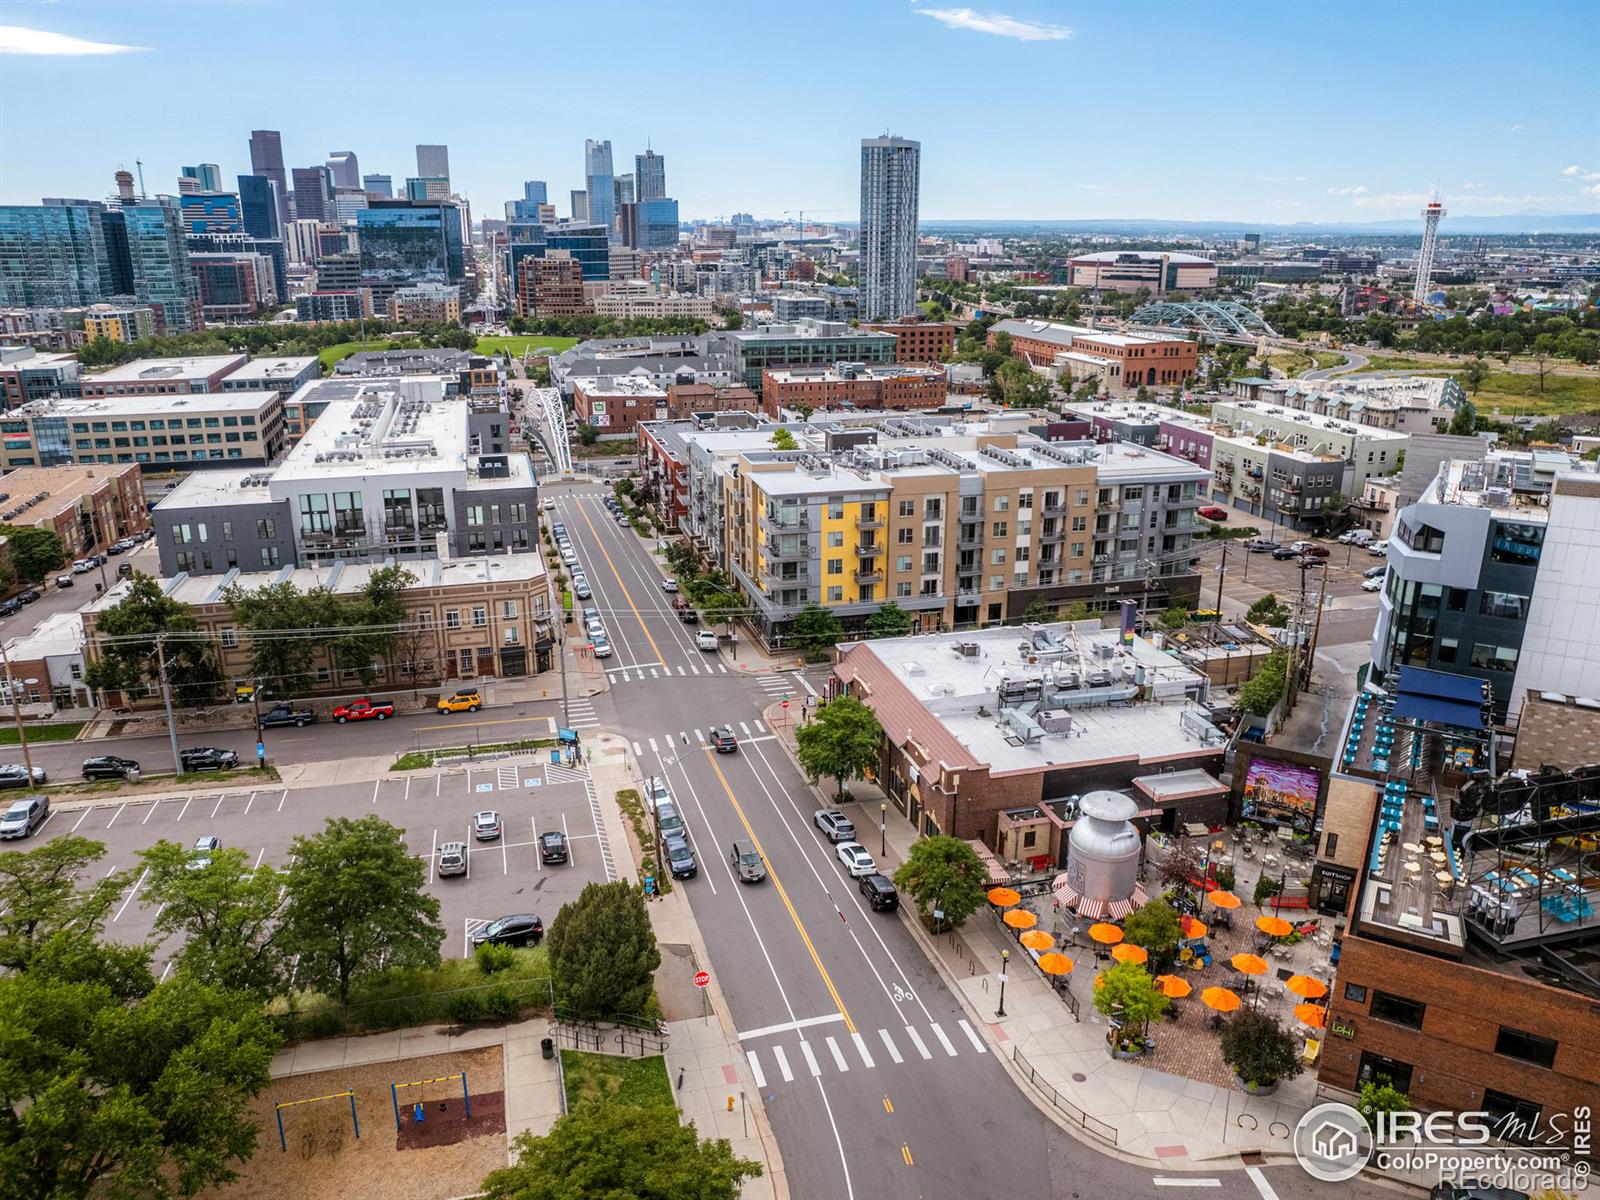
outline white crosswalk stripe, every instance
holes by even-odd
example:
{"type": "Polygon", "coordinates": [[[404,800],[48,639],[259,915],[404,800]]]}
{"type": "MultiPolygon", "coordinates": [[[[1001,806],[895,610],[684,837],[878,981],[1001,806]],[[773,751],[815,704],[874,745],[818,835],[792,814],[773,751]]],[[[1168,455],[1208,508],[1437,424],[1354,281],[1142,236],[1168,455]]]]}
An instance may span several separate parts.
{"type": "Polygon", "coordinates": [[[658,753],[659,749],[655,738],[650,738],[646,740],[652,753],[658,753]]]}
{"type": "MultiPolygon", "coordinates": [[[[824,1035],[821,1039],[829,1053],[821,1055],[815,1043],[803,1040],[785,1045],[774,1043],[769,1046],[779,1074],[785,1082],[793,1082],[796,1075],[789,1062],[796,1046],[812,1076],[821,1077],[830,1069],[847,1074],[852,1068],[852,1061],[841,1036],[824,1035]]],[[[848,1035],[863,1070],[877,1070],[878,1063],[868,1043],[870,1034],[855,1032],[848,1035]]],[[[948,1057],[958,1057],[962,1051],[959,1041],[952,1038],[938,1022],[928,1022],[923,1028],[930,1031],[948,1057]]],[[[907,1025],[901,1027],[922,1060],[932,1060],[936,1057],[917,1026],[907,1025]]],[[[892,1064],[903,1065],[906,1061],[888,1028],[879,1028],[875,1033],[892,1064]]],[[[745,1051],[758,1086],[766,1086],[767,1074],[761,1060],[764,1051],[759,1047],[750,1047],[745,1051]]],[[[958,1019],[957,1023],[973,1051],[982,1055],[991,1052],[969,1021],[958,1019]]]]}
{"type": "Polygon", "coordinates": [[[757,1088],[766,1088],[766,1079],[760,1065],[759,1060],[754,1050],[749,1050],[747,1056],[757,1088]]]}
{"type": "Polygon", "coordinates": [[[781,1046],[773,1046],[773,1052],[781,1074],[785,1082],[793,1082],[794,1077],[787,1058],[781,1046]]]}
{"type": "Polygon", "coordinates": [[[837,1067],[842,1072],[848,1072],[849,1066],[834,1037],[826,1035],[825,1040],[837,1067]]]}
{"type": "Polygon", "coordinates": [[[761,733],[765,734],[768,730],[758,718],[754,723],[756,729],[761,733]]]}
{"type": "MultiPolygon", "coordinates": [[[[698,664],[690,664],[689,670],[691,674],[698,675],[700,674],[700,670],[698,664]]],[[[679,669],[681,674],[684,668],[680,667],[679,669]]]]}
{"type": "Polygon", "coordinates": [[[880,1028],[878,1032],[884,1045],[892,1060],[897,1064],[903,1063],[903,1059],[897,1048],[891,1038],[887,1029],[880,1028]]]}
{"type": "Polygon", "coordinates": [[[725,664],[718,663],[718,671],[721,673],[728,673],[728,669],[725,664]]]}
{"type": "Polygon", "coordinates": [[[987,1048],[965,1019],[959,1019],[958,1024],[973,1046],[978,1053],[987,1053],[987,1048]]]}
{"type": "Polygon", "coordinates": [[[741,720],[740,727],[746,737],[751,737],[752,735],[749,725],[741,720]]]}
{"type": "Polygon", "coordinates": [[[677,669],[679,676],[684,676],[686,672],[684,667],[680,665],[677,669]]]}
{"type": "Polygon", "coordinates": [[[931,1059],[932,1055],[913,1026],[907,1025],[904,1030],[913,1043],[915,1047],[923,1059],[931,1059]]]}
{"type": "Polygon", "coordinates": [[[696,729],[693,731],[696,741],[702,744],[705,744],[705,739],[701,729],[696,729]]]}
{"type": "Polygon", "coordinates": [[[642,756],[643,752],[643,749],[641,745],[638,741],[634,741],[632,744],[633,749],[636,756],[642,756]]]}
{"type": "Polygon", "coordinates": [[[800,1048],[813,1077],[821,1075],[821,1068],[808,1042],[801,1041],[800,1048]]]}
{"type": "Polygon", "coordinates": [[[864,1038],[859,1032],[855,1032],[851,1036],[862,1060],[867,1069],[875,1069],[875,1063],[866,1045],[864,1038]]]}
{"type": "Polygon", "coordinates": [[[953,1057],[957,1056],[957,1051],[941,1027],[937,1022],[932,1022],[929,1026],[938,1039],[945,1050],[948,1056],[953,1057]]]}

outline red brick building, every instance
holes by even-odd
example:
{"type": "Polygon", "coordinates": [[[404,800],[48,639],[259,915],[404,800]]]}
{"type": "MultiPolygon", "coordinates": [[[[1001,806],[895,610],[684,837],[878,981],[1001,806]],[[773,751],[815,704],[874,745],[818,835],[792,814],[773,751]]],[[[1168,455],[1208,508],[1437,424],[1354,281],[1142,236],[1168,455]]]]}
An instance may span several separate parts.
{"type": "Polygon", "coordinates": [[[948,390],[942,368],[900,367],[872,364],[841,365],[825,368],[774,368],[763,371],[763,397],[773,414],[780,407],[806,406],[813,410],[849,407],[860,409],[931,409],[946,404],[948,390]]]}
{"type": "Polygon", "coordinates": [[[641,491],[649,497],[669,528],[681,528],[688,515],[689,474],[687,448],[670,423],[647,423],[637,426],[639,462],[641,471],[641,491]]]}
{"type": "Polygon", "coordinates": [[[775,411],[750,389],[741,386],[720,388],[707,384],[677,384],[667,388],[667,418],[671,420],[684,420],[697,413],[741,411],[774,415],[775,411]]]}
{"type": "Polygon", "coordinates": [[[893,334],[896,339],[896,363],[929,364],[942,362],[947,354],[952,351],[961,326],[955,323],[920,321],[864,323],[862,329],[893,334]]]}
{"type": "Polygon", "coordinates": [[[516,310],[520,316],[592,315],[593,309],[585,300],[581,265],[576,259],[555,257],[538,258],[524,257],[517,263],[516,310]]]}
{"type": "Polygon", "coordinates": [[[666,392],[649,380],[630,376],[617,376],[574,382],[574,409],[579,422],[595,426],[603,437],[632,436],[640,422],[664,419],[668,400],[666,392]]]}
{"type": "Polygon", "coordinates": [[[0,490],[9,493],[7,507],[23,506],[8,522],[11,526],[44,528],[58,534],[66,560],[84,557],[151,525],[138,463],[19,468],[0,477],[0,490]],[[42,494],[42,499],[30,502],[27,498],[42,494]]]}
{"type": "Polygon", "coordinates": [[[85,374],[81,381],[83,397],[201,394],[214,394],[222,391],[222,379],[249,362],[247,353],[209,356],[136,360],[96,374],[85,374]]]}
{"type": "Polygon", "coordinates": [[[1143,386],[1172,386],[1186,383],[1196,373],[1198,356],[1197,343],[1182,337],[1125,334],[1045,321],[1008,319],[991,326],[987,341],[991,349],[1002,332],[1011,338],[1011,353],[1035,366],[1052,366],[1061,356],[1077,378],[1092,369],[1099,373],[1111,393],[1143,386]]]}

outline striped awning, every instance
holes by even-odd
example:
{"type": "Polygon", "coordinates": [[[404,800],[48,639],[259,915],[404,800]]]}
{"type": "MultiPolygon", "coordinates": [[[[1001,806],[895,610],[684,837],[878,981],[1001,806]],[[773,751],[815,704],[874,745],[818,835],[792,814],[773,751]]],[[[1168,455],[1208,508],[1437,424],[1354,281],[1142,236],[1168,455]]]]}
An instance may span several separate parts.
{"type": "Polygon", "coordinates": [[[1057,876],[1052,886],[1052,892],[1055,896],[1057,907],[1066,908],[1083,918],[1121,920],[1145,903],[1148,898],[1142,886],[1136,884],[1131,897],[1110,901],[1100,898],[1083,896],[1068,884],[1066,873],[1057,876]]]}

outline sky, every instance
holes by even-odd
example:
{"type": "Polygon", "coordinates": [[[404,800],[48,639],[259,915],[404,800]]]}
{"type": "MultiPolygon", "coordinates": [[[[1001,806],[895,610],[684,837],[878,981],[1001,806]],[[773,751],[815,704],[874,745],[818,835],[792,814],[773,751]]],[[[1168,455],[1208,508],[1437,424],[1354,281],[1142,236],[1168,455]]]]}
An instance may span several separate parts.
{"type": "Polygon", "coordinates": [[[319,2],[131,0],[0,0],[0,203],[111,193],[113,171],[142,159],[147,190],[174,193],[181,165],[215,161],[228,181],[249,170],[248,132],[280,129],[288,167],[321,164],[332,150],[355,150],[363,173],[414,175],[416,142],[448,144],[453,182],[479,216],[498,216],[526,179],[545,179],[561,216],[582,180],[584,138],[610,138],[619,174],[648,143],[666,159],[668,188],[685,219],[804,212],[826,222],[859,216],[859,139],[887,131],[922,142],[921,219],[1155,219],[1354,222],[1412,216],[1436,190],[1453,215],[1600,211],[1600,6],[1593,0],[1407,2],[1135,0],[1112,3],[928,0],[656,2],[337,0],[319,2]]]}

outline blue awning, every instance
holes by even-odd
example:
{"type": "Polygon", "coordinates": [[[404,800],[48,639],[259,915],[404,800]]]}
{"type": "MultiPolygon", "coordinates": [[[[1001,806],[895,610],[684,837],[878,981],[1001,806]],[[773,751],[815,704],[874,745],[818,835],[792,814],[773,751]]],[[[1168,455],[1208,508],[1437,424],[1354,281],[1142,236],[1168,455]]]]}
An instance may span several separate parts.
{"type": "Polygon", "coordinates": [[[1402,693],[1396,699],[1393,711],[1395,718],[1429,722],[1476,730],[1484,729],[1484,724],[1480,705],[1452,700],[1406,693],[1402,693]]]}
{"type": "Polygon", "coordinates": [[[1475,678],[1410,666],[1402,666],[1397,675],[1394,714],[1395,718],[1430,722],[1477,730],[1483,729],[1484,682],[1475,678]]]}
{"type": "Polygon", "coordinates": [[[1477,678],[1411,666],[1400,666],[1396,693],[1410,693],[1478,705],[1482,703],[1484,686],[1482,681],[1477,678]]]}

